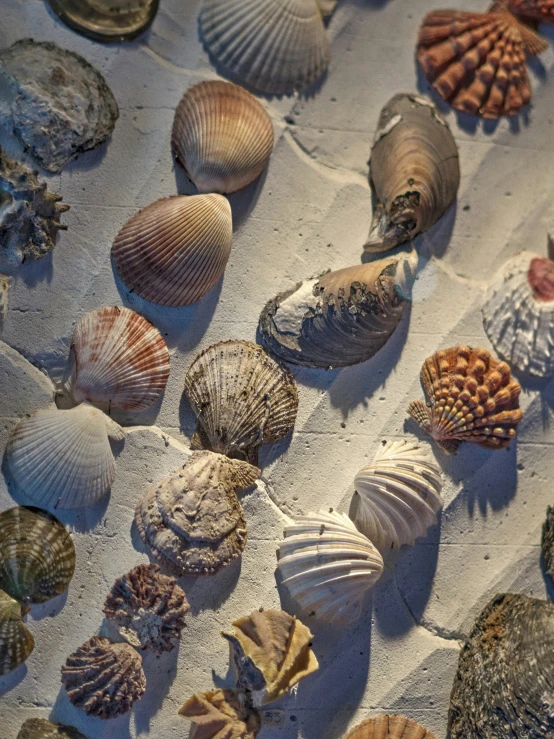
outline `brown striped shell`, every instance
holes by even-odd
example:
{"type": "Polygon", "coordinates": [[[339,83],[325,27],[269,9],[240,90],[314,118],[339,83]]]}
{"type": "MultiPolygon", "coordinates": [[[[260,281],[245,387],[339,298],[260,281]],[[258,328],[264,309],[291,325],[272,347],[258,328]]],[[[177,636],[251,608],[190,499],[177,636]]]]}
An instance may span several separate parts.
{"type": "Polygon", "coordinates": [[[52,723],[45,719],[36,718],[26,719],[15,739],[88,739],[76,729],[70,726],[52,723]]]}
{"type": "Polygon", "coordinates": [[[23,617],[29,610],[29,606],[24,606],[0,589],[0,676],[9,673],[25,662],[34,649],[34,638],[23,622],[23,617]]]}
{"type": "Polygon", "coordinates": [[[377,717],[367,719],[349,731],[345,739],[438,739],[432,733],[419,724],[412,720],[401,716],[391,715],[382,715],[377,717]]]}
{"type": "Polygon", "coordinates": [[[508,6],[511,11],[525,20],[540,21],[550,23],[554,23],[554,0],[508,0],[508,6]]]}
{"type": "Polygon", "coordinates": [[[245,694],[226,689],[218,689],[193,695],[179,710],[179,715],[191,720],[194,725],[188,739],[255,739],[261,727],[260,714],[250,706],[245,694]]]}
{"type": "Polygon", "coordinates": [[[100,42],[114,42],[135,38],[148,28],[155,18],[159,5],[159,0],[108,0],[47,0],[53,12],[68,26],[84,36],[100,42]]]}

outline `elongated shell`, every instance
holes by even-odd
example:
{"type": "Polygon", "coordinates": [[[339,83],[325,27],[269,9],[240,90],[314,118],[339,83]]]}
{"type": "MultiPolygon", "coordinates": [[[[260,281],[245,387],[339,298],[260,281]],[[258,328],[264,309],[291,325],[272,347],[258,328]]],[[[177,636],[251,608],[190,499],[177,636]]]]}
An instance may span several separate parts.
{"type": "Polygon", "coordinates": [[[419,724],[412,720],[401,716],[391,715],[382,715],[377,717],[367,719],[349,731],[345,739],[438,739],[432,733],[419,724]]]}
{"type": "Polygon", "coordinates": [[[76,729],[72,727],[53,723],[45,719],[32,718],[26,720],[21,727],[16,739],[88,739],[76,729]]]}
{"type": "Polygon", "coordinates": [[[352,621],[360,615],[362,602],[366,593],[380,577],[383,571],[383,559],[373,544],[359,531],[345,514],[321,511],[296,520],[285,528],[285,539],[280,544],[278,552],[278,571],[283,578],[283,584],[305,612],[325,621],[352,621]]]}
{"type": "Polygon", "coordinates": [[[373,543],[382,554],[391,549],[398,549],[404,545],[414,545],[417,538],[426,536],[428,528],[436,524],[438,515],[444,504],[441,497],[442,481],[439,467],[435,462],[429,449],[417,443],[405,441],[391,441],[380,449],[371,464],[364,467],[357,473],[354,483],[359,496],[359,504],[355,519],[356,525],[373,543]]]}
{"type": "Polygon", "coordinates": [[[511,11],[525,20],[538,21],[549,23],[554,23],[554,0],[508,0],[508,6],[511,11]]]}
{"type": "Polygon", "coordinates": [[[60,410],[53,408],[41,409],[22,419],[12,431],[8,442],[7,453],[9,468],[16,483],[33,501],[45,507],[75,508],[93,503],[107,493],[115,477],[115,462],[109,440],[123,440],[124,431],[104,413],[86,404],[68,410],[60,410]]]}
{"type": "Polygon", "coordinates": [[[323,22],[321,11],[316,0],[204,0],[200,18],[200,25],[207,48],[216,60],[241,81],[258,90],[273,94],[286,94],[306,87],[323,75],[328,66],[330,58],[330,47],[323,22]]]}
{"type": "Polygon", "coordinates": [[[115,42],[137,37],[151,25],[157,13],[159,5],[159,0],[106,0],[47,0],[53,12],[65,23],[71,28],[84,36],[100,42],[115,42]]]}
{"type": "Polygon", "coordinates": [[[193,729],[188,739],[255,739],[261,727],[260,714],[250,706],[246,694],[226,689],[196,694],[189,699],[179,710],[179,715],[189,719],[193,722],[193,729]]]}
{"type": "Polygon", "coordinates": [[[34,649],[34,638],[23,622],[23,617],[29,608],[24,606],[0,589],[0,676],[7,674],[25,662],[34,649]]]}
{"type": "Polygon", "coordinates": [[[186,91],[176,110],[172,134],[172,146],[176,159],[201,193],[232,193],[248,185],[260,175],[267,165],[273,148],[274,137],[272,121],[266,111],[254,96],[236,84],[219,81],[206,81],[193,86],[186,91]]]}
{"type": "Polygon", "coordinates": [[[460,180],[458,148],[449,127],[431,100],[416,95],[400,94],[393,97],[382,110],[371,154],[369,178],[373,197],[373,218],[368,239],[363,249],[370,252],[380,252],[393,248],[414,238],[435,224],[455,200],[460,180]]]}
{"type": "Polygon", "coordinates": [[[128,221],[119,232],[112,247],[112,256],[116,270],[127,288],[141,297],[154,303],[171,307],[179,307],[197,302],[215,286],[223,274],[231,252],[232,234],[232,219],[230,205],[226,198],[218,194],[203,194],[191,196],[174,196],[157,200],[140,211],[128,221]]]}

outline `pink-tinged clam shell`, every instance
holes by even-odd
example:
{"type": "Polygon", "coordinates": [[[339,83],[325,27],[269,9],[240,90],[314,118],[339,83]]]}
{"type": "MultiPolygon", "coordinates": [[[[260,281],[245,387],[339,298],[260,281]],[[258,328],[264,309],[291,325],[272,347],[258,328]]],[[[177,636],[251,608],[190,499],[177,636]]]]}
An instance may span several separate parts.
{"type": "Polygon", "coordinates": [[[554,300],[554,262],[548,258],[540,258],[538,257],[531,260],[528,273],[528,281],[531,288],[536,299],[541,302],[550,302],[554,300]]]}

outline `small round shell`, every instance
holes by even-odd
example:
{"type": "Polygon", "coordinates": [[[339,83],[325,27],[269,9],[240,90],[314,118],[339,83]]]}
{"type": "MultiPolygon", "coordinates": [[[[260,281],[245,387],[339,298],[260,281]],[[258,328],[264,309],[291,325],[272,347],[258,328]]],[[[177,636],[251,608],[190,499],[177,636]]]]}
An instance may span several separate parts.
{"type": "Polygon", "coordinates": [[[72,727],[53,723],[45,719],[36,718],[26,719],[15,739],[88,739],[76,729],[72,727]]]}
{"type": "Polygon", "coordinates": [[[159,5],[159,0],[124,0],[124,2],[111,0],[47,0],[53,12],[68,26],[84,36],[100,42],[115,42],[135,38],[147,29],[153,21],[157,13],[159,5]]]}
{"type": "Polygon", "coordinates": [[[436,736],[419,724],[412,720],[401,716],[391,715],[382,715],[375,718],[367,719],[349,731],[345,739],[437,739],[436,736]]]}
{"type": "Polygon", "coordinates": [[[232,690],[217,690],[196,694],[191,697],[182,707],[178,714],[193,721],[193,729],[188,739],[255,739],[261,727],[260,714],[250,706],[246,695],[232,690]]]}
{"type": "Polygon", "coordinates": [[[34,638],[23,622],[23,617],[29,609],[24,607],[5,592],[0,589],[0,676],[9,673],[25,662],[34,649],[34,638]]]}

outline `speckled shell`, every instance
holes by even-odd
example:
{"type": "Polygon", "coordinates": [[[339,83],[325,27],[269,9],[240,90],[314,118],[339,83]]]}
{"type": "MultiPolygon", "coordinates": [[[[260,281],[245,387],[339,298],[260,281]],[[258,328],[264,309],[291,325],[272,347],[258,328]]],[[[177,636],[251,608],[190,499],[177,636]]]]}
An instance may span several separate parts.
{"type": "Polygon", "coordinates": [[[226,198],[218,194],[203,194],[191,196],[174,196],[157,200],[140,211],[128,221],[119,232],[113,244],[112,255],[116,270],[124,284],[130,291],[151,302],[170,307],[179,307],[197,302],[214,287],[222,276],[231,252],[232,234],[232,219],[230,205],[226,198]]]}
{"type": "Polygon", "coordinates": [[[554,0],[508,0],[508,6],[511,11],[525,20],[538,21],[542,21],[548,23],[554,23],[554,0]]]}
{"type": "Polygon", "coordinates": [[[23,616],[29,609],[23,606],[6,593],[0,590],[0,676],[9,673],[25,662],[34,649],[34,638],[23,622],[23,616]]]}
{"type": "Polygon", "coordinates": [[[430,228],[439,220],[456,198],[460,180],[459,157],[456,143],[447,123],[431,101],[418,95],[400,94],[393,97],[382,110],[371,153],[369,178],[373,199],[373,217],[370,231],[364,250],[371,252],[382,252],[409,241],[430,228]]]}
{"type": "Polygon", "coordinates": [[[16,739],[88,739],[76,729],[72,727],[53,723],[45,719],[36,718],[26,719],[18,734],[16,739]]]}
{"type": "Polygon", "coordinates": [[[345,739],[438,739],[432,733],[419,724],[412,720],[401,716],[391,715],[382,715],[377,717],[367,719],[349,731],[345,739]]]}
{"type": "Polygon", "coordinates": [[[84,36],[100,42],[113,42],[136,38],[151,25],[157,13],[159,5],[159,0],[128,0],[124,3],[107,0],[46,0],[54,13],[71,28],[84,36]]]}
{"type": "Polygon", "coordinates": [[[543,524],[541,542],[541,548],[542,558],[546,571],[554,581],[554,509],[548,505],[546,518],[543,524]]]}
{"type": "Polygon", "coordinates": [[[182,707],[178,714],[193,721],[193,728],[188,739],[255,739],[261,727],[261,723],[259,713],[249,705],[245,694],[226,689],[210,691],[193,695],[182,707]]]}
{"type": "Polygon", "coordinates": [[[380,577],[383,571],[383,559],[375,547],[354,525],[346,515],[335,512],[320,511],[295,520],[284,529],[285,539],[279,545],[277,570],[283,579],[282,583],[304,611],[324,621],[352,621],[359,617],[364,596],[380,577]]]}
{"type": "Polygon", "coordinates": [[[142,660],[138,653],[127,643],[116,643],[107,638],[94,636],[70,655],[61,669],[62,681],[71,703],[89,715],[104,719],[111,719],[128,712],[136,701],[143,696],[146,686],[146,680],[142,665],[142,660]]]}
{"type": "Polygon", "coordinates": [[[232,193],[248,185],[260,175],[267,165],[273,148],[274,138],[273,126],[268,114],[256,98],[243,88],[231,83],[216,80],[202,82],[188,89],[176,109],[172,134],[172,148],[177,161],[184,169],[200,193],[232,193]]]}
{"type": "Polygon", "coordinates": [[[462,442],[467,441],[489,449],[500,449],[506,447],[515,436],[517,426],[523,415],[519,407],[520,384],[512,376],[508,365],[495,359],[486,349],[458,346],[439,351],[425,361],[421,371],[420,377],[427,405],[417,400],[410,404],[408,411],[446,453],[455,453],[462,442]]]}
{"type": "Polygon", "coordinates": [[[355,518],[356,525],[373,543],[380,552],[384,553],[391,549],[398,549],[404,545],[414,545],[417,538],[426,536],[428,528],[436,524],[438,515],[444,503],[441,497],[442,481],[439,467],[435,462],[429,448],[414,442],[404,441],[391,441],[379,449],[371,465],[363,466],[355,477],[354,483],[359,496],[359,503],[355,518]]]}

